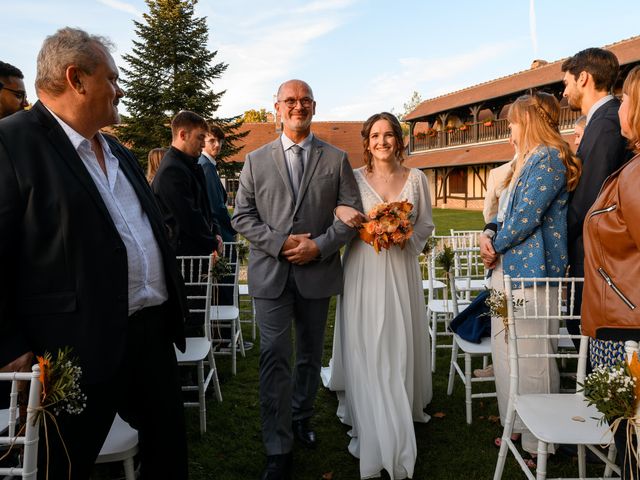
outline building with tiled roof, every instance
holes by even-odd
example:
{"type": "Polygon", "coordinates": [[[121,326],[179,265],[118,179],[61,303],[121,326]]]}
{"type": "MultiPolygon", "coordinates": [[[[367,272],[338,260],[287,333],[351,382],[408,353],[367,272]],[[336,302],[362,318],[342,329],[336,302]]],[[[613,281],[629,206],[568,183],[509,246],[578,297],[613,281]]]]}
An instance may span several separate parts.
{"type": "MultiPolygon", "coordinates": [[[[312,122],[311,129],[314,135],[326,142],[331,144],[347,152],[351,165],[355,168],[362,165],[363,146],[360,133],[363,121],[338,121],[332,122],[324,121],[312,122]]],[[[238,129],[238,133],[249,132],[246,136],[235,142],[236,146],[241,146],[242,150],[229,160],[243,163],[246,154],[274,140],[281,135],[282,131],[277,123],[245,123],[238,129]]]]}
{"type": "MultiPolygon", "coordinates": [[[[511,159],[515,153],[508,142],[509,132],[506,116],[510,104],[518,97],[533,90],[542,90],[555,95],[561,102],[562,108],[560,126],[561,132],[572,145],[573,125],[580,113],[571,111],[562,95],[563,89],[561,66],[565,58],[550,63],[540,60],[534,61],[530,69],[499,78],[424,101],[404,118],[410,125],[408,166],[423,169],[430,179],[433,205],[440,207],[481,209],[485,192],[486,180],[490,169],[511,159]]],[[[603,47],[613,52],[618,58],[621,69],[616,89],[618,93],[629,70],[640,62],[640,36],[603,47]]]]}

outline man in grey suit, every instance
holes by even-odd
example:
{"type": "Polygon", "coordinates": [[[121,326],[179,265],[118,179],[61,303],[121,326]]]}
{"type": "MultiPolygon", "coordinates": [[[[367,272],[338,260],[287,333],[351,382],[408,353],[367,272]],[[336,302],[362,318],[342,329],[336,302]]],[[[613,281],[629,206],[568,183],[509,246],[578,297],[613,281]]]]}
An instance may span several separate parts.
{"type": "Polygon", "coordinates": [[[343,280],[339,249],[356,234],[354,230],[333,217],[333,212],[337,205],[348,205],[361,211],[362,207],[356,182],[345,152],[341,151],[313,136],[311,132],[311,122],[316,106],[311,88],[302,80],[290,80],[280,85],[275,106],[283,121],[283,135],[276,140],[247,155],[241,176],[232,223],[235,229],[251,242],[248,277],[250,294],[255,300],[256,316],[261,334],[260,357],[260,396],[263,438],[268,458],[261,480],[291,479],[292,448],[294,435],[303,446],[314,448],[317,439],[309,424],[318,387],[325,328],[330,296],[341,293],[343,280]],[[295,366],[292,379],[290,360],[292,352],[291,333],[294,322],[296,338],[295,366]]]}

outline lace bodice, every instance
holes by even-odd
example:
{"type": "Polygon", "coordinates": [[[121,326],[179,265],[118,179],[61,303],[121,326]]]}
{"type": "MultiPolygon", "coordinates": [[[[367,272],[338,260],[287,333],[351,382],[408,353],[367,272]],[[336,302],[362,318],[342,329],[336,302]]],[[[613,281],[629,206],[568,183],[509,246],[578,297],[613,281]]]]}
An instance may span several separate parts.
{"type": "MultiPolygon", "coordinates": [[[[354,170],[354,173],[360,193],[364,211],[365,215],[375,206],[384,202],[382,199],[369,184],[365,177],[365,166],[354,170]]],[[[403,188],[397,198],[390,201],[397,201],[406,200],[413,204],[415,208],[420,198],[420,176],[423,175],[419,170],[411,169],[406,182],[403,188]]]]}

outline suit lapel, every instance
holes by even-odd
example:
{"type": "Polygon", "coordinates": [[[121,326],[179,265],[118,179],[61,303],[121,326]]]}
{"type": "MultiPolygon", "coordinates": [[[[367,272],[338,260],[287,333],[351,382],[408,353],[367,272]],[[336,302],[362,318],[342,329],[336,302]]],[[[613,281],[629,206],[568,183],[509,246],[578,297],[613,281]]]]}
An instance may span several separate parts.
{"type": "Polygon", "coordinates": [[[54,149],[57,151],[62,159],[76,176],[80,182],[87,191],[106,221],[115,229],[116,228],[97,188],[93,180],[66,134],[55,118],[53,118],[48,110],[39,101],[31,108],[34,112],[43,126],[48,129],[47,136],[54,149]]]}
{"type": "Polygon", "coordinates": [[[322,154],[322,147],[319,141],[314,136],[306,165],[304,171],[300,187],[296,207],[296,211],[299,206],[308,188],[311,179],[317,167],[320,158],[322,154]]]}
{"type": "Polygon", "coordinates": [[[277,138],[272,144],[272,156],[277,169],[280,175],[293,203],[295,200],[287,167],[284,152],[280,138],[277,138]]]}

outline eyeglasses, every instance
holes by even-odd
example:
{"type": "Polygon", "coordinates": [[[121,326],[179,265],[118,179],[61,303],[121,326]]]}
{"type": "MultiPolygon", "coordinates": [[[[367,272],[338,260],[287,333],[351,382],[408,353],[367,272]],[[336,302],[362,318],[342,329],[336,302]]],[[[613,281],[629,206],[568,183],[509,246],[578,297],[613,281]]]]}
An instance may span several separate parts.
{"type": "Polygon", "coordinates": [[[8,91],[14,94],[14,95],[22,104],[26,99],[27,95],[26,91],[17,90],[2,86],[0,88],[8,91]]]}
{"type": "Polygon", "coordinates": [[[303,108],[309,108],[313,103],[314,99],[307,97],[300,99],[289,98],[282,100],[278,100],[281,102],[285,104],[288,108],[292,108],[296,106],[299,101],[303,108]]]}

